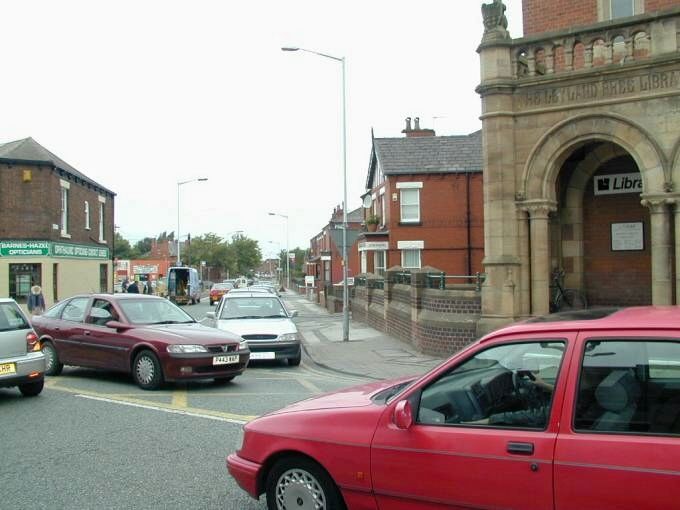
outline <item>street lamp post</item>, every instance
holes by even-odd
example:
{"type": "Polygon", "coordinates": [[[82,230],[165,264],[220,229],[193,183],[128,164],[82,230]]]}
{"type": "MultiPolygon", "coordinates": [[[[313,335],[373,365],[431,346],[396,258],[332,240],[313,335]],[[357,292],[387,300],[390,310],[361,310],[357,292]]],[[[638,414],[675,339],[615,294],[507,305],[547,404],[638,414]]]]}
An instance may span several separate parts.
{"type": "Polygon", "coordinates": [[[208,178],[197,178],[189,180],[177,182],[177,265],[179,266],[181,262],[180,253],[180,248],[181,244],[180,239],[180,189],[182,185],[193,182],[203,182],[208,180],[208,178]]]}
{"type": "Polygon", "coordinates": [[[290,268],[289,245],[289,220],[288,216],[280,213],[269,212],[268,214],[271,216],[277,216],[285,218],[286,222],[286,280],[287,284],[285,289],[290,289],[290,268]]]}
{"type": "Polygon", "coordinates": [[[343,168],[343,209],[342,240],[343,292],[343,341],[349,341],[349,300],[348,277],[347,236],[348,225],[347,216],[347,175],[346,112],[346,61],[345,57],[337,57],[315,51],[297,47],[283,47],[281,51],[301,51],[313,54],[336,61],[341,63],[342,73],[342,146],[343,168]]]}

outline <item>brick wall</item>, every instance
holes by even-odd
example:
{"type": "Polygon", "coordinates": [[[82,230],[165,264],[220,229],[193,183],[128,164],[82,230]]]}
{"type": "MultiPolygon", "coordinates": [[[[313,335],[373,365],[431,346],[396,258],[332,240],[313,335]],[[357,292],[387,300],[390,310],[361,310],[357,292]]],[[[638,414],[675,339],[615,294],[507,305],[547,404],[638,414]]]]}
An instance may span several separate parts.
{"type": "MultiPolygon", "coordinates": [[[[592,24],[598,22],[598,0],[523,0],[523,23],[525,36],[546,32],[560,30],[572,27],[592,24]]],[[[648,13],[673,7],[680,6],[680,0],[644,0],[644,11],[648,13]]]]}
{"type": "Polygon", "coordinates": [[[421,253],[421,265],[435,267],[449,274],[468,275],[468,256],[471,255],[471,274],[481,271],[484,247],[483,188],[483,176],[481,172],[468,174],[418,175],[390,176],[385,197],[391,197],[392,193],[397,193],[397,202],[389,198],[386,213],[390,247],[387,256],[387,267],[401,265],[401,252],[397,247],[399,241],[424,241],[425,248],[421,253]],[[424,183],[420,193],[420,208],[421,222],[417,225],[400,224],[400,210],[399,191],[396,187],[396,182],[415,182],[424,183]],[[468,187],[469,185],[470,233],[470,242],[468,245],[468,224],[467,213],[468,187]],[[471,254],[467,251],[471,246],[471,254]]]}
{"type": "Polygon", "coordinates": [[[82,244],[99,244],[99,198],[100,194],[106,197],[104,213],[105,219],[105,239],[110,249],[113,237],[114,199],[109,195],[104,195],[91,186],[69,180],[68,176],[60,176],[58,172],[46,166],[2,164],[0,168],[0,211],[0,238],[11,239],[41,239],[82,244]],[[68,232],[71,238],[62,238],[59,230],[53,230],[52,225],[61,223],[61,194],[60,179],[70,182],[69,201],[68,232]],[[85,201],[89,201],[90,213],[90,230],[85,230],[85,201]],[[24,171],[30,171],[31,177],[30,181],[23,181],[24,171]]]}
{"type": "Polygon", "coordinates": [[[606,305],[628,306],[648,304],[652,302],[650,281],[651,275],[650,218],[649,210],[640,205],[640,195],[632,194],[593,196],[592,180],[585,193],[584,204],[584,253],[585,285],[589,306],[606,305]],[[611,224],[616,222],[644,222],[644,251],[611,252],[611,224]]]}
{"type": "Polygon", "coordinates": [[[436,356],[448,356],[477,340],[476,324],[481,314],[481,297],[479,291],[463,289],[455,290],[445,290],[422,288],[426,272],[413,273],[412,285],[397,284],[386,282],[386,290],[361,286],[356,287],[352,301],[352,319],[369,325],[405,342],[423,353],[436,356]]]}

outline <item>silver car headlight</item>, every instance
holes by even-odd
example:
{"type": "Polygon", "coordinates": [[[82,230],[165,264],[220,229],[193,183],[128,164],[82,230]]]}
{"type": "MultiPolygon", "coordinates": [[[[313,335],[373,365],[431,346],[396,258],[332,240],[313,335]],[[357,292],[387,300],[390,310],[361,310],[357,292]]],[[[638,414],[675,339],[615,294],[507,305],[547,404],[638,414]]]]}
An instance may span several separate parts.
{"type": "Polygon", "coordinates": [[[177,345],[171,345],[167,346],[167,351],[171,353],[196,353],[209,352],[204,346],[200,345],[190,345],[179,344],[177,345]]]}
{"type": "Polygon", "coordinates": [[[239,343],[239,350],[244,350],[249,348],[248,342],[245,340],[244,340],[239,343]]]}
{"type": "Polygon", "coordinates": [[[282,341],[295,341],[299,340],[299,338],[298,333],[288,333],[279,336],[279,340],[282,341]]]}

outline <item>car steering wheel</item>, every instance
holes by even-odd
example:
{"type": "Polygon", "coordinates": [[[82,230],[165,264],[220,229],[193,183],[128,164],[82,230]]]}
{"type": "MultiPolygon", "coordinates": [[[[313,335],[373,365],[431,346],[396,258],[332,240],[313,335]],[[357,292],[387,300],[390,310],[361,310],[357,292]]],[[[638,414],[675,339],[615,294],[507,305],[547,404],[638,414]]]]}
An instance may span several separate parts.
{"type": "MultiPolygon", "coordinates": [[[[526,394],[530,390],[527,386],[525,379],[531,381],[535,381],[536,377],[532,374],[530,370],[517,370],[512,372],[512,379],[514,388],[518,395],[522,395],[526,394]]],[[[530,387],[535,387],[532,383],[530,387]]]]}

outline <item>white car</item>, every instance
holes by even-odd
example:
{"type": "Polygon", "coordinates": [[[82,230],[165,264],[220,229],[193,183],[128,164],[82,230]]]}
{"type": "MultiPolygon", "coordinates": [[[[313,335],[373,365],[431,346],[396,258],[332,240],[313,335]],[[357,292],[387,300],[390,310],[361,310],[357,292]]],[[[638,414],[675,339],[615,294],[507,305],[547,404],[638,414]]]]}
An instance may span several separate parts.
{"type": "Polygon", "coordinates": [[[208,323],[220,329],[239,335],[246,341],[251,352],[250,360],[286,360],[290,366],[298,366],[301,361],[301,345],[300,336],[296,326],[292,320],[297,314],[295,310],[288,311],[280,298],[267,292],[237,292],[233,290],[222,297],[215,312],[207,312],[208,323]]]}

